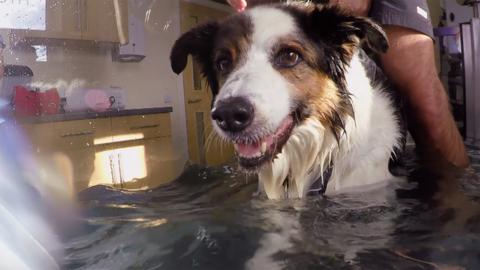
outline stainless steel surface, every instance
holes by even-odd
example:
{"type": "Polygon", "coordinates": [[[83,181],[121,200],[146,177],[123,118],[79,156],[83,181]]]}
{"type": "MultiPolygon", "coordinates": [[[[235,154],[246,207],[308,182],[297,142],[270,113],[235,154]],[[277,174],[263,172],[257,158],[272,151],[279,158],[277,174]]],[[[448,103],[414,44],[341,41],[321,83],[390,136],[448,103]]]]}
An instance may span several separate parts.
{"type": "Polygon", "coordinates": [[[475,145],[480,145],[480,75],[479,77],[480,69],[480,18],[474,18],[471,23],[472,43],[472,56],[473,62],[472,75],[473,87],[475,94],[474,96],[475,100],[475,145]]]}
{"type": "Polygon", "coordinates": [[[466,106],[466,129],[467,143],[473,144],[480,147],[480,18],[473,18],[470,23],[463,24],[461,25],[462,35],[462,48],[464,64],[465,82],[466,106]]]}
{"type": "Polygon", "coordinates": [[[472,47],[471,30],[471,26],[469,23],[461,24],[462,45],[463,57],[463,63],[465,79],[466,111],[466,140],[469,142],[473,142],[475,139],[475,133],[473,128],[471,128],[475,126],[475,103],[472,97],[474,93],[473,82],[473,66],[472,47]]]}

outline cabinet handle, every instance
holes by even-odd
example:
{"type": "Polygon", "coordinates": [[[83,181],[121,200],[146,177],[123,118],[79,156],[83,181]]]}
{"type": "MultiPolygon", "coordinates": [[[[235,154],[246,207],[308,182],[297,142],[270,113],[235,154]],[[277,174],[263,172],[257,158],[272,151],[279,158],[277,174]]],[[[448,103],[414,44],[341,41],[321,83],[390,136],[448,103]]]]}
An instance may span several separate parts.
{"type": "Polygon", "coordinates": [[[195,104],[200,102],[203,100],[200,98],[196,99],[188,99],[188,104],[195,104]]]}
{"type": "MultiPolygon", "coordinates": [[[[127,18],[123,18],[122,16],[122,12],[121,7],[119,0],[113,0],[115,15],[115,19],[119,41],[120,44],[127,44],[128,42],[125,28],[126,26],[128,30],[128,16],[127,18]],[[123,25],[125,20],[127,21],[127,26],[123,25]]],[[[125,3],[127,3],[127,7],[123,7],[128,9],[128,2],[125,3]]]]}
{"type": "Polygon", "coordinates": [[[76,22],[75,29],[78,31],[82,31],[81,22],[82,24],[81,19],[82,14],[80,0],[76,0],[75,5],[76,6],[75,15],[76,22]]]}
{"type": "Polygon", "coordinates": [[[88,11],[87,0],[79,0],[82,1],[82,14],[82,32],[88,32],[88,11]]]}
{"type": "Polygon", "coordinates": [[[124,183],[125,183],[123,175],[123,170],[122,172],[123,167],[122,164],[121,155],[119,152],[117,155],[117,162],[119,167],[118,169],[120,181],[120,188],[124,188],[124,183]]]}
{"type": "Polygon", "coordinates": [[[83,136],[92,135],[96,132],[92,131],[85,131],[81,132],[73,133],[68,133],[60,135],[61,138],[76,137],[83,136]]]}
{"type": "Polygon", "coordinates": [[[136,126],[130,127],[130,130],[138,130],[142,129],[155,128],[159,127],[159,124],[154,124],[156,125],[152,125],[136,126]]]}
{"type": "Polygon", "coordinates": [[[113,156],[112,154],[108,156],[109,160],[109,163],[110,171],[112,179],[111,179],[114,186],[118,185],[117,184],[117,178],[115,170],[115,165],[113,160],[113,156]]]}

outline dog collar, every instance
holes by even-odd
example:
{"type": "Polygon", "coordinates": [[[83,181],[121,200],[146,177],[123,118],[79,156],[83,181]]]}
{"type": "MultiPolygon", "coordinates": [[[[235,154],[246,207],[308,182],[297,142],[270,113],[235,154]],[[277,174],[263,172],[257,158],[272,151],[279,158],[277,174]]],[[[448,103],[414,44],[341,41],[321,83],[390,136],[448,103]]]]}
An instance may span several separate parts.
{"type": "Polygon", "coordinates": [[[311,186],[308,192],[307,191],[307,196],[312,196],[323,195],[325,192],[333,170],[333,166],[331,164],[324,172],[322,176],[315,181],[311,186]]]}

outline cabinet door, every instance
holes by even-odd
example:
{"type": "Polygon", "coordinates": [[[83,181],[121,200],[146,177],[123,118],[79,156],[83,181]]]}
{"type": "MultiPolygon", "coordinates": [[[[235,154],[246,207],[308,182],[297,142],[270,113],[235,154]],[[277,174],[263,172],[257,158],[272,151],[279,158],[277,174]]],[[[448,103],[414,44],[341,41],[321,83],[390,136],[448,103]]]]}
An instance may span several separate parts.
{"type": "Polygon", "coordinates": [[[128,41],[128,4],[127,0],[80,0],[82,7],[82,39],[103,42],[118,42],[125,45],[128,41]]]}
{"type": "Polygon", "coordinates": [[[145,185],[150,188],[154,188],[170,182],[174,180],[183,172],[185,164],[181,162],[180,156],[178,154],[175,150],[170,137],[166,137],[164,138],[158,138],[146,140],[144,144],[145,148],[145,155],[147,174],[148,176],[145,181],[145,185]]]}
{"type": "Polygon", "coordinates": [[[100,145],[94,147],[94,165],[93,171],[88,182],[88,186],[103,185],[115,186],[118,177],[116,173],[117,167],[116,157],[115,152],[110,145],[100,145]]]}
{"type": "Polygon", "coordinates": [[[166,137],[171,136],[170,114],[164,113],[159,114],[137,115],[132,116],[112,117],[112,138],[113,142],[119,142],[153,138],[166,137]]]}
{"type": "MultiPolygon", "coordinates": [[[[71,184],[72,191],[78,192],[88,187],[94,168],[95,155],[91,135],[86,134],[65,138],[61,136],[65,132],[73,131],[67,127],[70,127],[75,123],[81,126],[83,122],[77,121],[69,122],[48,123],[36,124],[26,124],[19,128],[20,136],[25,137],[27,141],[25,142],[33,156],[41,164],[47,164],[52,167],[53,171],[46,170],[45,173],[49,173],[56,172],[52,176],[52,181],[57,181],[56,176],[61,176],[71,184]],[[89,148],[88,143],[92,144],[89,148]]],[[[75,130],[72,132],[79,132],[75,130]]]]}
{"type": "Polygon", "coordinates": [[[90,178],[89,186],[100,185],[107,185],[119,188],[138,189],[145,188],[144,181],[148,176],[144,141],[140,139],[139,141],[129,142],[115,143],[107,145],[95,146],[95,153],[94,170],[90,178]]]}
{"type": "Polygon", "coordinates": [[[40,124],[26,124],[19,126],[18,130],[23,136],[26,140],[25,144],[26,144],[31,152],[39,154],[50,153],[54,150],[56,144],[55,143],[56,135],[53,131],[54,127],[54,123],[44,123],[40,124]]]}
{"type": "Polygon", "coordinates": [[[92,186],[101,184],[126,189],[149,189],[157,187],[170,182],[177,178],[183,171],[184,165],[174,149],[170,137],[164,137],[145,140],[130,141],[95,147],[94,169],[87,186],[92,186]]]}
{"type": "Polygon", "coordinates": [[[43,38],[66,39],[81,39],[81,0],[46,0],[46,28],[44,31],[38,30],[21,30],[15,31],[20,37],[33,38],[43,38]]]}
{"type": "Polygon", "coordinates": [[[75,149],[92,147],[95,145],[111,143],[111,121],[108,117],[103,119],[92,119],[56,122],[54,125],[54,133],[57,137],[55,143],[57,147],[67,151],[70,149],[75,149]]]}
{"type": "Polygon", "coordinates": [[[71,173],[73,190],[77,193],[87,188],[91,185],[90,181],[94,172],[95,166],[95,152],[93,147],[88,147],[90,148],[71,149],[61,152],[64,156],[68,158],[72,167],[73,171],[71,173]]]}

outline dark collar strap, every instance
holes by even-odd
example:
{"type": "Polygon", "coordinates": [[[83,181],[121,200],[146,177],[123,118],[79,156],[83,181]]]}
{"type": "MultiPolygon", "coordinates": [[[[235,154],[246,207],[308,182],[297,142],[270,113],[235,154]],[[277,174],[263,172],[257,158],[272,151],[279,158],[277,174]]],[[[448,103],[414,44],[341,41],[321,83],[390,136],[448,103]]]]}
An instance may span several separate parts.
{"type": "Polygon", "coordinates": [[[324,171],[323,175],[312,184],[308,192],[307,191],[307,196],[314,196],[323,195],[325,192],[333,170],[333,166],[331,165],[324,171]]]}

